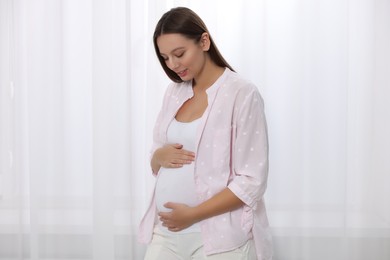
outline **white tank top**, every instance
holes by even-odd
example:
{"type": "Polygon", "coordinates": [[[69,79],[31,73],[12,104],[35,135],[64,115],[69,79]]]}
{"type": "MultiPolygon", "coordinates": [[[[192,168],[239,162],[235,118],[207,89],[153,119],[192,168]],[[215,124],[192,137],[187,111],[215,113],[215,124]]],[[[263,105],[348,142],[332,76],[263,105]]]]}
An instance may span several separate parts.
{"type": "MultiPolygon", "coordinates": [[[[167,202],[183,203],[189,206],[196,206],[198,203],[196,197],[194,177],[194,163],[182,165],[184,166],[180,168],[161,168],[157,176],[157,179],[155,191],[155,199],[158,212],[166,212],[171,210],[164,207],[163,205],[167,202]]],[[[179,143],[183,145],[183,149],[190,151],[195,151],[195,142],[197,127],[200,119],[197,119],[191,122],[180,122],[175,119],[173,119],[168,128],[167,135],[168,143],[179,143]]],[[[195,224],[190,227],[177,233],[200,232],[199,224],[195,224]]],[[[161,221],[158,219],[158,224],[161,229],[170,232],[166,227],[163,227],[161,221]]]]}

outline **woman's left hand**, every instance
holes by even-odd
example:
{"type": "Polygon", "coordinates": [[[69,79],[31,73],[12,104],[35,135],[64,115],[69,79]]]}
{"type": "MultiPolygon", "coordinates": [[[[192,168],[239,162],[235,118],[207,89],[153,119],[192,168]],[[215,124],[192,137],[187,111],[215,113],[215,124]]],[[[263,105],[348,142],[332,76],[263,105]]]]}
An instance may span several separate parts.
{"type": "Polygon", "coordinates": [[[165,207],[173,210],[170,212],[161,212],[158,214],[162,222],[163,226],[167,227],[169,231],[177,232],[182,230],[194,224],[196,221],[194,217],[194,208],[187,206],[189,205],[178,203],[169,202],[163,205],[165,207]]]}

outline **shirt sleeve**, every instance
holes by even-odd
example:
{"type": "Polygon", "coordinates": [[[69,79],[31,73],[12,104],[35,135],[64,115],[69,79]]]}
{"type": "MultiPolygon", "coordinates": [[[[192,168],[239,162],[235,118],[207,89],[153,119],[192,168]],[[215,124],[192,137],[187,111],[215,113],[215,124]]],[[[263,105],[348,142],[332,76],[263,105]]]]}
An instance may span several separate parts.
{"type": "Polygon", "coordinates": [[[236,111],[233,121],[233,132],[232,163],[233,173],[234,177],[228,187],[235,195],[247,205],[252,208],[256,207],[258,201],[262,199],[267,186],[268,170],[268,138],[266,120],[265,116],[263,99],[255,86],[242,90],[237,97],[236,102],[236,111]]]}
{"type": "MultiPolygon", "coordinates": [[[[164,145],[164,140],[161,133],[161,124],[165,114],[164,112],[166,111],[167,107],[168,97],[169,97],[173,87],[173,83],[171,83],[165,92],[162,103],[162,106],[157,116],[155,124],[153,130],[153,141],[152,146],[149,153],[149,161],[151,161],[153,155],[156,150],[164,145]]],[[[153,172],[152,168],[151,170],[153,176],[157,176],[158,172],[153,172]]]]}

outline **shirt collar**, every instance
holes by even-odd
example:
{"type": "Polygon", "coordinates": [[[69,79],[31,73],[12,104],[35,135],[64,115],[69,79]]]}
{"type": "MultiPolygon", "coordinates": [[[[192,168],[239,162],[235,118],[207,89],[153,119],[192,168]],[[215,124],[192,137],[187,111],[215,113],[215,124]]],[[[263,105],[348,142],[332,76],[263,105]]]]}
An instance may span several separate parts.
{"type": "MultiPolygon", "coordinates": [[[[229,68],[225,68],[224,72],[223,73],[210,87],[206,89],[206,93],[209,95],[216,93],[220,86],[222,82],[224,82],[225,79],[231,71],[229,68]]],[[[191,97],[194,95],[193,89],[192,86],[192,81],[187,81],[189,82],[185,82],[187,86],[186,96],[191,97]]]]}

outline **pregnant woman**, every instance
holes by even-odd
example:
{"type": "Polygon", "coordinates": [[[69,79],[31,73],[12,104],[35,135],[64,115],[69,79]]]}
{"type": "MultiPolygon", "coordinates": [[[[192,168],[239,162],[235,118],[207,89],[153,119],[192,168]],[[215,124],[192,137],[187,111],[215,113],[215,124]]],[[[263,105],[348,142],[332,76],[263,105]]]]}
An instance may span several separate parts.
{"type": "Polygon", "coordinates": [[[221,55],[204,23],[198,15],[188,8],[178,7],[170,10],[161,17],[155,29],[153,40],[157,56],[168,77],[173,81],[168,87],[163,100],[163,104],[155,125],[151,161],[152,172],[156,177],[156,185],[150,205],[140,225],[140,242],[149,243],[144,260],[204,259],[239,260],[272,259],[272,246],[265,206],[263,198],[266,188],[268,172],[268,142],[263,100],[258,91],[257,87],[237,74],[221,55]]]}

